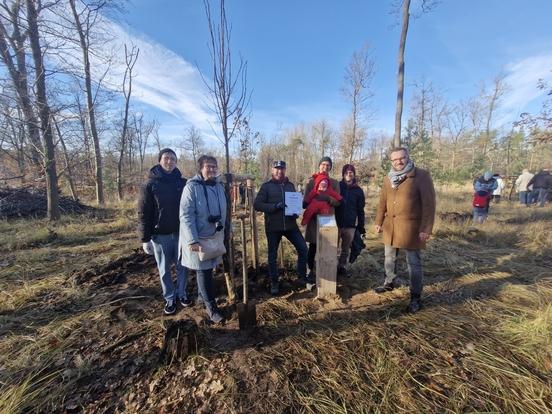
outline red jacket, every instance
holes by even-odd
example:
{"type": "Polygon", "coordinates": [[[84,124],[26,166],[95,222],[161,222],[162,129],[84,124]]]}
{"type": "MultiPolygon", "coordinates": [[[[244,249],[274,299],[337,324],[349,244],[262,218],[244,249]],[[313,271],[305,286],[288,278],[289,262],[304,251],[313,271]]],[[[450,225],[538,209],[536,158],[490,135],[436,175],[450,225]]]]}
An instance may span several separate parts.
{"type": "Polygon", "coordinates": [[[304,200],[308,205],[304,212],[301,224],[305,225],[310,222],[311,219],[318,214],[329,214],[331,211],[331,206],[327,201],[317,200],[316,197],[321,194],[326,194],[340,202],[342,199],[341,195],[333,190],[330,184],[329,176],[323,172],[315,175],[314,187],[304,200]],[[327,180],[327,189],[323,192],[318,190],[319,185],[323,180],[327,180]]]}

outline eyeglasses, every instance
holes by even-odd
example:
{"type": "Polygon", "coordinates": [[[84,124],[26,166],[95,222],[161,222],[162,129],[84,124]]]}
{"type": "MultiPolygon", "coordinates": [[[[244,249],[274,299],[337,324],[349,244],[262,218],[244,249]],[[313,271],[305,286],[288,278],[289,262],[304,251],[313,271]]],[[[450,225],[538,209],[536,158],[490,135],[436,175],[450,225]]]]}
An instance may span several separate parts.
{"type": "Polygon", "coordinates": [[[392,163],[400,161],[405,161],[409,158],[407,156],[403,157],[394,159],[391,159],[391,162],[394,162],[392,163]]]}

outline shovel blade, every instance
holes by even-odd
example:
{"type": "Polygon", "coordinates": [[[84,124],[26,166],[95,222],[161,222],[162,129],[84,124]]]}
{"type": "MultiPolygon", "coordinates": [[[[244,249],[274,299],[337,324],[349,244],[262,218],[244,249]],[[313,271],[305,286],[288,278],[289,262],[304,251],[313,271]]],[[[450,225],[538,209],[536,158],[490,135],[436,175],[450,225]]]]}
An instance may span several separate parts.
{"type": "Polygon", "coordinates": [[[239,330],[250,330],[256,326],[256,308],[255,304],[251,303],[243,304],[245,303],[238,303],[237,306],[238,315],[239,323],[239,330]]]}

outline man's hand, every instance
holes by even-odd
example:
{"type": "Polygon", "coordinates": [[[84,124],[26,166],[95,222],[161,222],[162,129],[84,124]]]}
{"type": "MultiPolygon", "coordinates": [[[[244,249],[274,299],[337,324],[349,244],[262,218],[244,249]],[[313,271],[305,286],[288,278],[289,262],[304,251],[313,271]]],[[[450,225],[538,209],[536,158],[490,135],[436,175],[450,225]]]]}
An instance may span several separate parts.
{"type": "Polygon", "coordinates": [[[429,240],[430,236],[429,234],[424,232],[420,232],[419,235],[419,237],[420,241],[425,242],[429,240]]]}
{"type": "Polygon", "coordinates": [[[382,232],[382,227],[378,225],[376,225],[374,227],[376,235],[377,234],[382,232]]]}
{"type": "Polygon", "coordinates": [[[195,252],[199,252],[200,248],[200,247],[199,243],[196,243],[189,245],[191,251],[195,252]]]}
{"type": "Polygon", "coordinates": [[[144,242],[142,245],[143,251],[148,255],[153,255],[154,253],[153,245],[151,241],[147,242],[144,242]]]}
{"type": "Polygon", "coordinates": [[[277,210],[281,210],[285,208],[286,206],[284,202],[282,201],[279,202],[274,205],[275,210],[276,209],[277,210]]]}

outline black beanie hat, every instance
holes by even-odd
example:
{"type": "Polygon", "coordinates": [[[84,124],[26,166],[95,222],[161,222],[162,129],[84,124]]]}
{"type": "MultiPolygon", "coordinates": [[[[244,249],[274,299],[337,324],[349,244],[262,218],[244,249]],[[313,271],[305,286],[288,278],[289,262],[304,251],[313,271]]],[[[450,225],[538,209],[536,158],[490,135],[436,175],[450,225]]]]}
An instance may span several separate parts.
{"type": "Polygon", "coordinates": [[[177,156],[176,154],[172,149],[168,148],[164,148],[160,150],[158,157],[158,161],[159,163],[161,159],[163,154],[166,153],[172,153],[176,158],[177,156]]]}
{"type": "Polygon", "coordinates": [[[324,156],[320,159],[319,164],[319,165],[323,162],[329,162],[330,166],[330,169],[334,168],[333,167],[333,163],[330,157],[326,156],[324,156]]]}

